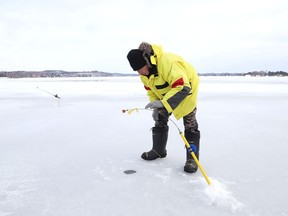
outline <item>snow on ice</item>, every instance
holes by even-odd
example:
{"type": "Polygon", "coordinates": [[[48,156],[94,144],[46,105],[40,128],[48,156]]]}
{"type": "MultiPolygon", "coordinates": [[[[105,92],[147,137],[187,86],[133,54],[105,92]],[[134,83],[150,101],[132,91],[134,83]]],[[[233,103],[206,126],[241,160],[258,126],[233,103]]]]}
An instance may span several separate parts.
{"type": "MultiPolygon", "coordinates": [[[[150,111],[140,110],[130,115],[121,113],[122,109],[143,108],[148,101],[143,87],[138,77],[115,78],[29,79],[0,79],[0,216],[51,216],[140,215],[160,216],[189,215],[237,215],[261,216],[276,215],[288,215],[287,199],[288,189],[287,184],[288,180],[287,167],[288,79],[283,77],[201,77],[197,115],[201,133],[201,144],[200,161],[212,183],[209,187],[200,171],[192,175],[184,173],[185,154],[184,145],[176,127],[170,122],[170,128],[167,148],[168,154],[166,158],[148,162],[141,159],[140,155],[151,148],[151,128],[153,124],[150,111]],[[60,96],[60,100],[38,89],[39,88],[60,96]],[[135,174],[125,175],[124,170],[137,170],[135,174]]],[[[175,122],[183,130],[182,120],[175,122]]]]}

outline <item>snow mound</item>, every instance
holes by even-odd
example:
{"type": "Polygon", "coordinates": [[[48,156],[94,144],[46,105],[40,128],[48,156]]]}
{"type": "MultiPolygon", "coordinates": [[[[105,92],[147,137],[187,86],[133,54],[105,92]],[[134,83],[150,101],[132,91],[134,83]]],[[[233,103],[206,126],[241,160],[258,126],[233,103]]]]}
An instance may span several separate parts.
{"type": "Polygon", "coordinates": [[[207,196],[210,202],[209,205],[213,205],[226,208],[231,210],[234,212],[243,210],[244,205],[235,198],[234,197],[232,193],[225,184],[218,180],[214,179],[212,179],[211,182],[212,182],[210,186],[207,185],[204,190],[204,192],[207,196]]]}

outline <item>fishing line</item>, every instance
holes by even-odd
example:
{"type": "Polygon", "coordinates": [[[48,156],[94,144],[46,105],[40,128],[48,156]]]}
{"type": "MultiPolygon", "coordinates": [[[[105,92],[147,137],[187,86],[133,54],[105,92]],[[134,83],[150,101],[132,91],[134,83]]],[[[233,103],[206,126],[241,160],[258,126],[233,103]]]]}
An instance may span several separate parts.
{"type": "MultiPolygon", "coordinates": [[[[139,110],[149,111],[153,111],[153,109],[138,108],[134,108],[132,109],[124,109],[123,108],[122,113],[126,113],[126,111],[129,115],[133,113],[134,111],[139,112],[139,110]]],[[[162,116],[168,120],[170,120],[175,126],[177,128],[180,134],[181,131],[177,124],[168,116],[164,115],[164,114],[160,112],[158,113],[162,115],[162,116]]]]}

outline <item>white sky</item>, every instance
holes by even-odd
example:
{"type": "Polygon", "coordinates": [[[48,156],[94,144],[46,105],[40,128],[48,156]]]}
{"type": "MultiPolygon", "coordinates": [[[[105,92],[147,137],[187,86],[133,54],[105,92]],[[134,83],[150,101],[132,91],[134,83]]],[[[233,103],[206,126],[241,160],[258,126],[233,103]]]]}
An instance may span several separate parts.
{"type": "Polygon", "coordinates": [[[40,70],[55,69],[73,71],[98,70],[108,72],[133,73],[126,58],[128,51],[137,47],[143,41],[162,45],[165,51],[173,52],[182,56],[194,66],[199,73],[218,72],[247,72],[257,70],[279,70],[288,71],[288,0],[174,0],[145,0],[141,1],[135,0],[30,0],[0,0],[0,71],[21,70],[40,70]]]}

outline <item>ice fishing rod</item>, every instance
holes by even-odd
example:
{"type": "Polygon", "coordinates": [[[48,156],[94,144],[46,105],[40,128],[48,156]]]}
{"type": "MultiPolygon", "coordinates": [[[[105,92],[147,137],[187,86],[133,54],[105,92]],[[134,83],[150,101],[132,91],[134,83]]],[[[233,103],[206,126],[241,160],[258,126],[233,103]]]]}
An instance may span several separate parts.
{"type": "Polygon", "coordinates": [[[37,89],[51,95],[58,99],[62,99],[57,95],[59,94],[54,94],[45,90],[41,89],[37,86],[37,89]]]}
{"type": "MultiPolygon", "coordinates": [[[[184,142],[187,149],[192,156],[194,160],[198,166],[203,176],[208,184],[209,185],[211,185],[211,182],[206,173],[204,169],[201,164],[197,158],[190,145],[185,137],[183,133],[175,122],[170,118],[165,116],[168,119],[175,125],[178,130],[181,137],[184,142]]],[[[123,108],[122,113],[126,113],[126,111],[129,115],[131,114],[135,111],[139,112],[139,110],[152,111],[154,110],[142,108],[135,108],[133,109],[124,109],[123,108]]]]}

